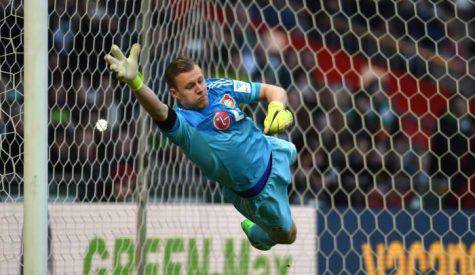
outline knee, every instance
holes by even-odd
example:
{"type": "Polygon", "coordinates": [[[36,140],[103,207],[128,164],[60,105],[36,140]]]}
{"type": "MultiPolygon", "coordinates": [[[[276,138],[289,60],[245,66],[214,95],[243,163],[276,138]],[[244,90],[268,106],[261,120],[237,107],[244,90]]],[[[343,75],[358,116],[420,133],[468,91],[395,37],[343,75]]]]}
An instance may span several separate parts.
{"type": "Polygon", "coordinates": [[[291,230],[290,232],[286,234],[282,240],[282,244],[291,244],[295,242],[297,234],[296,229],[295,230],[291,230]]]}
{"type": "Polygon", "coordinates": [[[291,244],[295,242],[297,234],[297,230],[294,224],[293,223],[292,229],[289,233],[288,236],[286,245],[287,244],[291,244]]]}
{"type": "Polygon", "coordinates": [[[290,232],[277,235],[274,235],[272,238],[274,241],[280,244],[291,244],[295,242],[297,234],[297,230],[295,224],[293,224],[291,229],[290,232]]]}
{"type": "Polygon", "coordinates": [[[291,244],[295,242],[296,238],[296,232],[294,231],[292,231],[290,232],[284,236],[285,237],[281,239],[281,244],[291,244]]]}
{"type": "Polygon", "coordinates": [[[295,242],[297,235],[297,230],[295,227],[295,230],[292,230],[291,233],[289,241],[290,241],[289,244],[291,244],[295,242]]]}

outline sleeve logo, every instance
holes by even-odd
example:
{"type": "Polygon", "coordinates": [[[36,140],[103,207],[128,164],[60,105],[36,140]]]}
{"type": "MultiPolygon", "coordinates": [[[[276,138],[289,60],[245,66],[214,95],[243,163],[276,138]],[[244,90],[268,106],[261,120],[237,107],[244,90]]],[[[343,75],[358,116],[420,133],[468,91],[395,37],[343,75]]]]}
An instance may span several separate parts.
{"type": "Polygon", "coordinates": [[[250,93],[251,93],[251,87],[250,83],[236,80],[233,80],[233,88],[235,92],[250,93]]]}

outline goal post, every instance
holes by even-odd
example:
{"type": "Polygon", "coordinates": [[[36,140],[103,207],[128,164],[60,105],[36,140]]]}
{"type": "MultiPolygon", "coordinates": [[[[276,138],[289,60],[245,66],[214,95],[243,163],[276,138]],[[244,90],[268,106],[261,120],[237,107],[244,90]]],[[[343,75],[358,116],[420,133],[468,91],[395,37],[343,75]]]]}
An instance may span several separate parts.
{"type": "Polygon", "coordinates": [[[48,190],[48,141],[47,137],[48,117],[48,107],[47,102],[48,92],[48,1],[24,0],[24,95],[24,174],[23,179],[24,185],[23,231],[23,246],[24,274],[48,274],[47,264],[48,260],[48,216],[47,212],[48,190]]]}

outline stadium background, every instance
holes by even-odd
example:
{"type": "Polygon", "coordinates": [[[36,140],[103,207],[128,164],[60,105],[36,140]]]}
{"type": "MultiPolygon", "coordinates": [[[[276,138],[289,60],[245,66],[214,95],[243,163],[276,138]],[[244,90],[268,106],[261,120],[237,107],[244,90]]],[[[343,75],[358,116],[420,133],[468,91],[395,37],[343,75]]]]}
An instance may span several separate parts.
{"type": "MultiPolygon", "coordinates": [[[[392,240],[403,240],[407,252],[413,238],[421,240],[427,248],[433,241],[466,243],[467,249],[473,241],[473,211],[475,207],[474,122],[474,21],[475,3],[468,1],[278,1],[155,1],[160,8],[152,10],[151,26],[140,24],[140,4],[130,1],[50,1],[49,54],[49,144],[50,200],[57,202],[115,202],[132,201],[137,175],[139,106],[127,89],[123,88],[107,72],[102,57],[114,42],[124,49],[140,39],[140,32],[149,31],[153,47],[147,49],[150,68],[148,82],[164,101],[171,102],[162,77],[166,64],[181,51],[195,58],[203,67],[208,76],[222,76],[281,85],[288,92],[289,106],[295,115],[296,127],[280,137],[293,140],[300,154],[294,168],[290,200],[294,205],[312,205],[318,208],[318,236],[323,240],[336,240],[331,246],[318,249],[322,271],[330,268],[325,264],[338,262],[351,272],[351,254],[359,253],[358,248],[341,246],[360,233],[369,242],[390,244],[392,240]],[[376,225],[359,225],[354,233],[339,229],[356,217],[367,221],[373,219],[376,225]],[[93,128],[98,118],[107,118],[110,129],[103,133],[93,128]],[[377,222],[384,217],[395,220],[386,230],[377,222]],[[197,25],[187,26],[195,16],[203,16],[197,25]],[[453,231],[459,226],[467,231],[453,231]],[[441,230],[433,221],[440,221],[441,230]],[[379,235],[373,238],[374,227],[379,235]],[[407,225],[408,231],[397,227],[407,225]],[[451,231],[444,235],[443,228],[451,231]]],[[[22,195],[22,87],[21,10],[15,1],[0,1],[2,50],[7,53],[1,62],[2,78],[0,92],[0,160],[0,201],[17,201],[22,195]]],[[[149,202],[198,202],[223,203],[219,186],[209,181],[150,125],[147,157],[156,161],[149,182],[149,202]]],[[[262,126],[265,105],[253,105],[244,108],[262,126]]],[[[356,258],[358,272],[362,263],[356,258]]]]}

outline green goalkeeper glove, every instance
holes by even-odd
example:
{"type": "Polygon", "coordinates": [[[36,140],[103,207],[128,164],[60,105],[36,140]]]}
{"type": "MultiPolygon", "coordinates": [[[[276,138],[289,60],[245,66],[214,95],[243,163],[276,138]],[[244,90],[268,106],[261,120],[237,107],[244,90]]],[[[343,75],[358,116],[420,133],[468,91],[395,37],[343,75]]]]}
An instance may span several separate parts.
{"type": "Polygon", "coordinates": [[[283,103],[277,101],[273,101],[268,104],[268,112],[266,117],[264,121],[264,134],[271,134],[280,133],[284,131],[293,124],[293,115],[289,110],[285,108],[283,103]]]}
{"type": "Polygon", "coordinates": [[[140,53],[140,48],[141,48],[139,44],[134,44],[131,49],[129,57],[127,59],[117,45],[112,45],[110,53],[112,54],[107,54],[104,58],[110,70],[116,73],[118,79],[123,82],[127,84],[133,91],[139,90],[143,85],[142,76],[138,69],[138,60],[140,53]]]}

